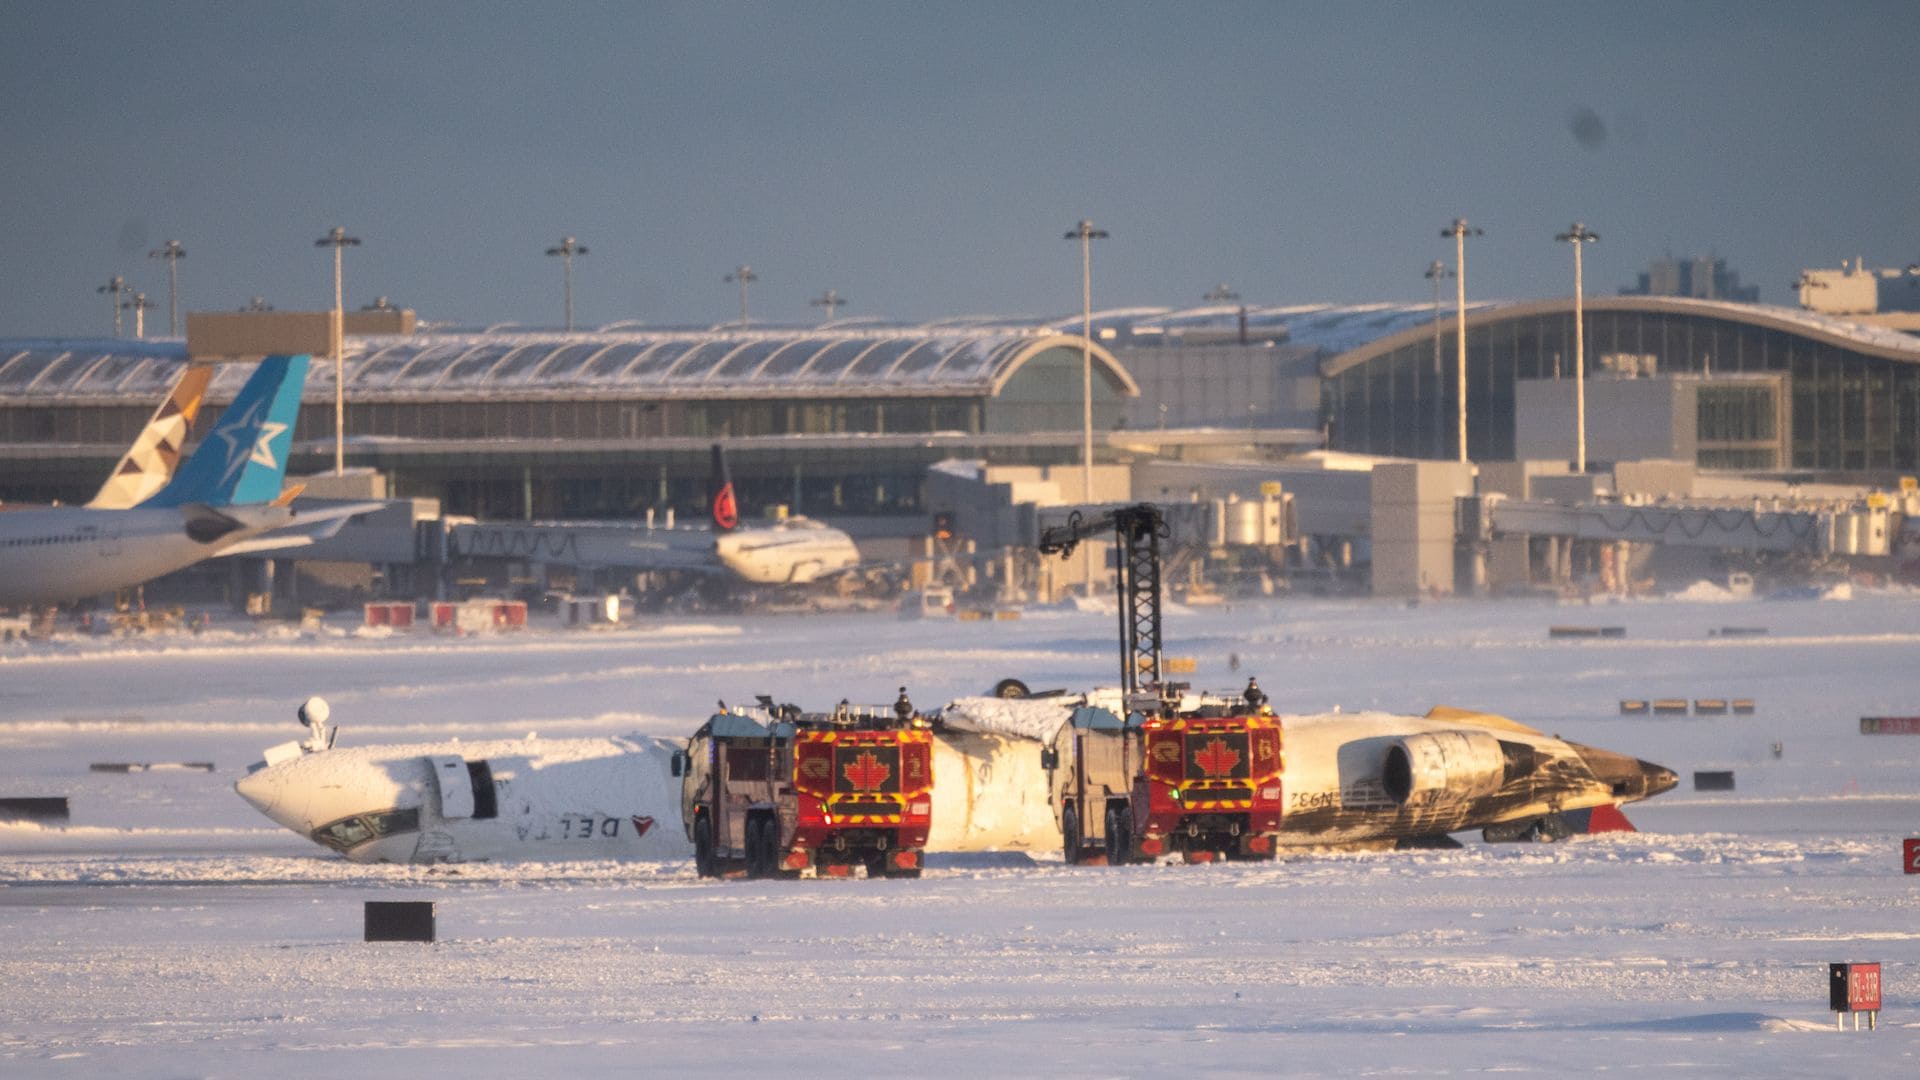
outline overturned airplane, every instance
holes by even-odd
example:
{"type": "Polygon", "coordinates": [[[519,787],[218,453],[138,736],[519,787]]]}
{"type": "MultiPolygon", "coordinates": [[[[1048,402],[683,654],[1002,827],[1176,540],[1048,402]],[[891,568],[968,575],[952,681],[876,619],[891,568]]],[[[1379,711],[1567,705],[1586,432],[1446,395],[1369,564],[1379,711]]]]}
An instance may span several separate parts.
{"type": "MultiPolygon", "coordinates": [[[[678,859],[695,854],[680,820],[680,787],[671,766],[682,741],[638,735],[596,739],[545,739],[335,748],[324,702],[312,698],[300,711],[311,736],[275,747],[234,787],[269,819],[354,861],[407,863],[588,858],[678,859]]],[[[1480,830],[1488,840],[1554,840],[1616,817],[1617,807],[1671,790],[1677,778],[1661,766],[1559,739],[1489,714],[1437,709],[1423,717],[1372,713],[1274,716],[1284,737],[1278,848],[1375,848],[1433,843],[1452,833],[1480,830]]],[[[939,711],[934,728],[930,853],[1086,850],[1063,840],[1060,747],[1087,733],[1093,712],[1124,725],[1093,696],[1017,702],[963,697],[939,711]]],[[[1083,794],[1073,813],[1082,822],[1103,820],[1112,803],[1130,798],[1130,787],[1118,784],[1083,794]]]]}

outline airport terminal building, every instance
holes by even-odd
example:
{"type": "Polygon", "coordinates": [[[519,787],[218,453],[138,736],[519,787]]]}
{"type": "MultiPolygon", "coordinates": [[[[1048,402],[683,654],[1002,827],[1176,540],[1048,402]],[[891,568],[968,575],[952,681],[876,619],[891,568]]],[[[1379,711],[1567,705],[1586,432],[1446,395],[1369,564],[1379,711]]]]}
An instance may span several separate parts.
{"type": "MultiPolygon", "coordinates": [[[[704,510],[708,446],[726,443],[744,513],[777,507],[837,521],[924,520],[927,467],[947,458],[1071,469],[1081,460],[1081,320],[953,320],[908,326],[849,320],[818,327],[677,330],[617,324],[593,332],[420,330],[363,321],[344,349],[346,463],[386,473],[390,495],[439,499],[446,513],[490,519],[633,519],[675,508],[683,516],[704,510]]],[[[1272,460],[1311,448],[1443,461],[1455,459],[1456,358],[1454,310],[1429,304],[1138,308],[1096,313],[1090,346],[1096,462],[1118,466],[1154,460],[1272,460]]],[[[1886,481],[1920,471],[1920,337],[1794,309],[1681,298],[1621,296],[1586,301],[1590,459],[1681,458],[1702,468],[1886,481]]],[[[0,340],[0,499],[73,502],[90,494],[189,360],[245,357],[247,350],[191,330],[187,340],[0,340]]],[[[1571,458],[1572,299],[1475,304],[1468,308],[1468,452],[1476,462],[1571,458]]],[[[309,374],[292,472],[320,472],[332,467],[334,366],[318,359],[309,374]]],[[[202,425],[244,382],[247,364],[217,374],[202,425]]]]}
{"type": "MultiPolygon", "coordinates": [[[[345,359],[347,463],[384,472],[393,495],[440,498],[447,512],[486,518],[633,518],[674,506],[685,512],[704,507],[709,445],[726,443],[744,510],[778,503],[808,514],[864,516],[914,513],[926,466],[949,456],[1038,465],[1079,461],[1082,341],[1039,326],[950,325],[710,332],[610,328],[596,333],[488,332],[349,336],[345,359]]],[[[207,357],[189,342],[54,341],[0,343],[0,491],[10,501],[84,498],[139,429],[189,357],[207,357]]],[[[334,366],[319,359],[312,365],[296,435],[295,473],[330,468],[333,449],[334,366]]],[[[1094,428],[1114,430],[1138,387],[1109,352],[1092,346],[1094,428]]],[[[250,364],[221,369],[207,395],[212,406],[232,399],[250,364]]]]}

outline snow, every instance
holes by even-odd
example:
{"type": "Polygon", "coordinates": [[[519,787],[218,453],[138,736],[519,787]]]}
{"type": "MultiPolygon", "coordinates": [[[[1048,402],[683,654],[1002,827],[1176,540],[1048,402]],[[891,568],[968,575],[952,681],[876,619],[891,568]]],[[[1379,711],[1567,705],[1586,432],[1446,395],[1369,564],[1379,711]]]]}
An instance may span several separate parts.
{"type": "Polygon", "coordinates": [[[1052,855],[949,856],[918,881],[705,882],[681,859],[434,867],[356,866],[266,822],[230,790],[264,746],[301,735],[292,711],[310,693],[330,700],[341,745],[688,734],[722,699],[889,702],[901,684],[921,703],[978,697],[1003,677],[1076,690],[1110,681],[1117,653],[1111,613],[1057,611],[977,624],[834,615],[667,621],[632,630],[467,638],[247,632],[0,646],[0,796],[69,796],[70,826],[0,825],[0,1076],[705,1074],[1442,1075],[1469,1073],[1767,1076],[1914,1074],[1920,878],[1900,874],[1900,839],[1920,830],[1919,737],[1858,735],[1859,716],[1920,714],[1920,598],[1858,590],[1848,602],[1657,601],[1571,610],[1535,601],[1424,603],[1281,601],[1170,614],[1168,651],[1198,660],[1194,685],[1234,693],[1254,674],[1285,714],[1471,707],[1677,769],[1682,789],[1628,810],[1641,831],[1545,846],[1469,844],[1456,852],[1289,854],[1274,864],[1066,868],[1052,855]],[[1827,962],[1882,960],[1888,1007],[1875,1034],[1838,1033],[1825,1007],[1827,962]],[[366,899],[434,900],[441,939],[431,946],[360,942],[366,899]],[[1755,716],[1624,717],[1620,698],[1754,697],[1755,716]],[[89,773],[88,763],[205,761],[217,772],[89,773]],[[1625,638],[1548,640],[1550,624],[1624,625],[1625,638]],[[1738,790],[1696,794],[1686,780],[1699,769],[1734,769],[1738,790]],[[1724,625],[1768,628],[1766,636],[1716,637],[1724,625]]]}

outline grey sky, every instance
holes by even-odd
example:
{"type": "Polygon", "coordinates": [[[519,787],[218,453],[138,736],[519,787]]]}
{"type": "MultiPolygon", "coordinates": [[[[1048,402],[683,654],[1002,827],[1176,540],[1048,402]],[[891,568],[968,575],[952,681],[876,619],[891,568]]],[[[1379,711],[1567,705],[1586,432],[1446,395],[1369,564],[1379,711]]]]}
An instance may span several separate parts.
{"type": "Polygon", "coordinates": [[[853,300],[844,315],[1054,314],[1078,310],[1077,248],[1061,237],[1082,216],[1113,233],[1095,251],[1095,306],[1193,303],[1222,280],[1256,303],[1424,299],[1426,264],[1452,254],[1438,230],[1460,214],[1488,231],[1468,246],[1468,289],[1478,298],[1569,295],[1572,259],[1551,237],[1579,218],[1604,237],[1587,252],[1589,292],[1610,294],[1661,254],[1718,253],[1776,304],[1798,270],[1858,255],[1879,266],[1920,261],[1920,81],[1912,76],[1920,6],[1909,3],[1297,4],[1265,3],[111,4],[0,2],[0,336],[100,334],[111,329],[108,303],[94,288],[122,272],[165,310],[165,267],[146,252],[178,237],[184,308],[233,309],[259,294],[285,310],[331,304],[330,260],[313,242],[337,223],[365,241],[346,256],[349,307],[386,293],[434,321],[560,323],[560,265],[541,253],[570,233],[592,250],[576,267],[577,322],[717,323],[736,314],[729,269],[751,263],[755,319],[814,320],[808,300],[830,286],[853,300]]]}

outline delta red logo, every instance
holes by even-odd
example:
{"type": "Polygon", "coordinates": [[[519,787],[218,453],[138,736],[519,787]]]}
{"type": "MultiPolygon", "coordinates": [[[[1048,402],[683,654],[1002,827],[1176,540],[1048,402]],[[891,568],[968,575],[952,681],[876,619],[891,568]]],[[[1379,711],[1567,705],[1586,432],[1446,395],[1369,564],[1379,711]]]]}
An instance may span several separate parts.
{"type": "Polygon", "coordinates": [[[728,482],[715,496],[713,507],[713,518],[716,525],[721,531],[730,531],[736,528],[738,521],[738,513],[736,500],[732,484],[728,482]]]}
{"type": "Polygon", "coordinates": [[[1209,777],[1228,776],[1241,759],[1240,753],[1227,745],[1225,741],[1216,737],[1193,755],[1194,763],[1209,777]]]}
{"type": "Polygon", "coordinates": [[[870,752],[865,752],[844,767],[843,772],[849,784],[855,791],[877,791],[891,775],[891,768],[870,752]]]}

